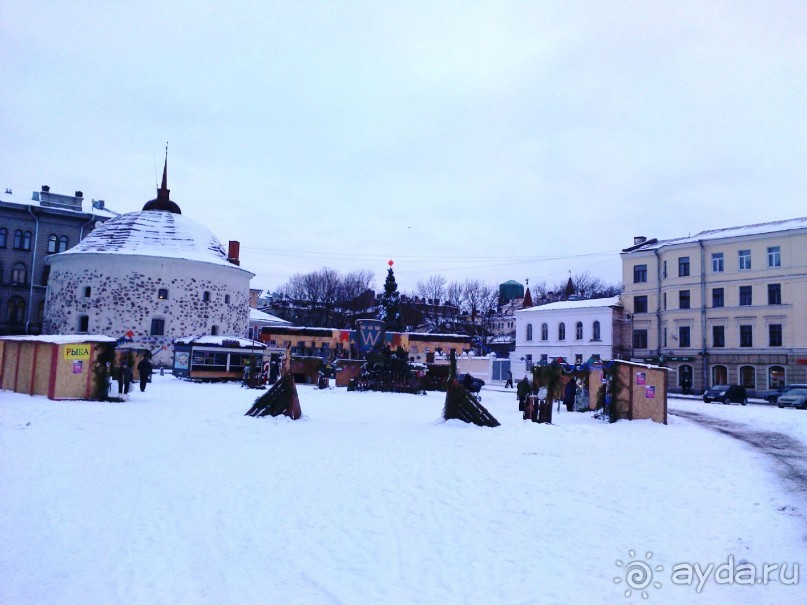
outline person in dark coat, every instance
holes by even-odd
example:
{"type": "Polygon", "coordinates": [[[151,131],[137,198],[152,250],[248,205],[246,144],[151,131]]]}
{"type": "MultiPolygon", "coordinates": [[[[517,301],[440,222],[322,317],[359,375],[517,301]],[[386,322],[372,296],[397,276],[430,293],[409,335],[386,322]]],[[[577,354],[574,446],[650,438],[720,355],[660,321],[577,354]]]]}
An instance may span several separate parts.
{"type": "Polygon", "coordinates": [[[132,370],[127,361],[123,361],[118,372],[118,393],[121,394],[128,395],[130,386],[133,379],[133,375],[132,370]]]}
{"type": "Polygon", "coordinates": [[[574,406],[577,387],[576,381],[573,377],[570,378],[565,387],[563,401],[568,411],[573,411],[574,406]]]}
{"type": "Polygon", "coordinates": [[[517,383],[516,392],[519,403],[519,411],[524,411],[525,409],[527,397],[530,391],[530,385],[528,381],[527,376],[523,376],[525,377],[517,383]]]}
{"type": "Polygon", "coordinates": [[[507,380],[505,386],[505,388],[513,388],[513,376],[511,371],[508,371],[507,376],[507,380]]]}
{"type": "Polygon", "coordinates": [[[147,382],[149,382],[153,369],[153,367],[148,357],[144,357],[137,365],[137,369],[139,373],[140,381],[140,391],[144,393],[146,386],[147,382]]]}

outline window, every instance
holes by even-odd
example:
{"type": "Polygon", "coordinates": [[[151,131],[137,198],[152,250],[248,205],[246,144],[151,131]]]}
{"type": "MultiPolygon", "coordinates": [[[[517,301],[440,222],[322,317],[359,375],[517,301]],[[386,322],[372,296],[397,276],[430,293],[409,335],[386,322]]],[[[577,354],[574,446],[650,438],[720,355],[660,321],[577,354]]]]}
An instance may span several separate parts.
{"type": "Polygon", "coordinates": [[[767,247],[767,251],[768,267],[777,267],[781,266],[781,255],[780,246],[775,246],[771,247],[767,247]]]}
{"type": "Polygon", "coordinates": [[[748,365],[739,367],[740,384],[750,389],[754,389],[756,384],[755,379],[755,368],[752,366],[746,366],[748,365]]]}
{"type": "Polygon", "coordinates": [[[682,348],[687,348],[691,346],[690,327],[688,326],[679,326],[679,346],[682,348]]]}
{"type": "Polygon", "coordinates": [[[526,329],[526,340],[530,342],[533,338],[533,331],[532,324],[527,324],[526,329]]]}
{"type": "Polygon", "coordinates": [[[203,302],[210,302],[211,297],[209,291],[204,291],[203,294],[202,298],[203,302]]]}
{"type": "Polygon", "coordinates": [[[634,283],[638,283],[647,282],[647,266],[646,264],[634,265],[634,283]]]}
{"type": "Polygon", "coordinates": [[[163,336],[165,332],[165,319],[153,318],[151,321],[150,335],[155,336],[163,336]]]}
{"type": "Polygon", "coordinates": [[[565,323],[561,322],[558,327],[558,340],[565,340],[566,331],[565,328],[565,323]]]}
{"type": "Polygon", "coordinates": [[[68,246],[68,240],[67,236],[60,236],[59,241],[58,248],[58,252],[63,252],[67,250],[68,246]]]}
{"type": "Polygon", "coordinates": [[[58,238],[55,234],[51,234],[48,239],[47,251],[49,254],[56,253],[58,245],[58,238]]]}
{"type": "Polygon", "coordinates": [[[14,236],[14,249],[27,251],[31,249],[31,238],[32,236],[30,231],[16,230],[14,236]]]}
{"type": "Polygon", "coordinates": [[[642,329],[638,329],[633,331],[633,349],[648,349],[648,337],[647,330],[642,329]]]}
{"type": "Polygon", "coordinates": [[[18,296],[14,296],[9,299],[7,313],[7,323],[18,324],[23,322],[25,315],[25,303],[24,299],[18,296]]]}
{"type": "Polygon", "coordinates": [[[667,347],[668,346],[667,341],[668,343],[667,334],[668,336],[667,327],[664,327],[662,333],[662,337],[663,347],[667,347]]]}
{"type": "Polygon", "coordinates": [[[601,339],[600,328],[600,322],[598,321],[594,321],[593,324],[593,331],[592,329],[593,336],[592,340],[596,341],[600,341],[601,339]]]}
{"type": "Polygon", "coordinates": [[[224,298],[225,305],[226,304],[230,304],[230,300],[231,300],[230,294],[226,294],[224,298]]]}
{"type": "Polygon", "coordinates": [[[583,338],[583,323],[581,322],[577,322],[576,325],[575,334],[576,340],[582,340],[583,338]]]}
{"type": "Polygon", "coordinates": [[[712,385],[728,384],[728,375],[727,368],[721,365],[717,365],[712,368],[712,385]]]}
{"type": "Polygon", "coordinates": [[[712,307],[717,308],[724,307],[724,288],[712,288],[712,307]]]}
{"type": "Polygon", "coordinates": [[[541,327],[541,340],[544,341],[548,340],[548,325],[547,323],[543,323],[541,327]]]}
{"type": "Polygon", "coordinates": [[[718,253],[712,253],[711,257],[712,259],[712,271],[716,273],[724,271],[724,256],[722,252],[718,253]]]}
{"type": "Polygon", "coordinates": [[[45,304],[44,300],[41,300],[38,305],[37,314],[37,323],[42,324],[44,320],[44,316],[45,304]]]}
{"type": "Polygon", "coordinates": [[[740,347],[753,347],[753,325],[740,325],[740,347]]]}
{"type": "Polygon", "coordinates": [[[215,336],[219,334],[219,326],[215,325],[214,324],[211,328],[211,335],[215,336]]]}
{"type": "Polygon", "coordinates": [[[27,269],[24,264],[20,263],[16,263],[12,268],[11,275],[11,281],[12,285],[23,285],[27,283],[27,269]]]}
{"type": "Polygon", "coordinates": [[[678,262],[678,275],[682,277],[690,275],[690,260],[688,256],[684,257],[679,257],[678,262]]]}
{"type": "Polygon", "coordinates": [[[779,388],[785,386],[785,369],[781,366],[771,366],[768,371],[768,388],[773,389],[779,388]]]}
{"type": "Polygon", "coordinates": [[[739,270],[751,270],[751,250],[738,250],[739,266],[739,270]]]}
{"type": "Polygon", "coordinates": [[[739,306],[748,306],[752,305],[752,286],[740,286],[739,291],[739,306]]]}
{"type": "Polygon", "coordinates": [[[583,355],[581,354],[575,354],[575,365],[579,365],[583,363],[583,355]]]}
{"type": "Polygon", "coordinates": [[[679,381],[679,387],[681,387],[684,392],[688,394],[692,386],[693,376],[693,370],[692,366],[686,365],[680,366],[678,371],[679,381]]]}
{"type": "Polygon", "coordinates": [[[725,347],[725,327],[721,325],[716,325],[712,327],[712,346],[718,348],[725,347]]]}
{"type": "Polygon", "coordinates": [[[662,278],[665,279],[667,278],[667,273],[668,275],[667,268],[667,262],[665,259],[663,262],[663,274],[662,278]]]}
{"type": "Polygon", "coordinates": [[[634,313],[648,313],[648,297],[644,295],[642,296],[634,296],[634,313]]]}
{"type": "Polygon", "coordinates": [[[663,310],[667,310],[667,294],[665,291],[662,295],[663,306],[663,310]]]}
{"type": "Polygon", "coordinates": [[[164,288],[160,288],[159,290],[158,288],[158,299],[161,300],[167,300],[168,298],[168,289],[164,288]]]}
{"type": "Polygon", "coordinates": [[[6,246],[7,234],[7,229],[5,228],[0,228],[0,248],[5,248],[6,246]]]}
{"type": "Polygon", "coordinates": [[[41,285],[46,286],[48,282],[50,270],[50,266],[46,264],[43,268],[41,276],[41,285]]]}
{"type": "Polygon", "coordinates": [[[89,328],[89,317],[86,315],[80,315],[78,318],[78,332],[87,333],[89,328]]]}
{"type": "Polygon", "coordinates": [[[541,354],[540,359],[540,363],[544,365],[546,365],[548,362],[548,354],[541,354]]]}
{"type": "Polygon", "coordinates": [[[769,324],[769,346],[774,347],[781,347],[783,344],[783,332],[781,324],[769,324]]]}
{"type": "Polygon", "coordinates": [[[680,290],[679,293],[679,309],[690,309],[690,290],[680,290]]]}
{"type": "Polygon", "coordinates": [[[781,297],[781,285],[777,283],[778,284],[768,284],[768,305],[778,305],[782,304],[781,297]]]}
{"type": "Polygon", "coordinates": [[[84,290],[84,296],[85,298],[89,298],[91,295],[92,290],[90,286],[86,286],[84,290]]]}

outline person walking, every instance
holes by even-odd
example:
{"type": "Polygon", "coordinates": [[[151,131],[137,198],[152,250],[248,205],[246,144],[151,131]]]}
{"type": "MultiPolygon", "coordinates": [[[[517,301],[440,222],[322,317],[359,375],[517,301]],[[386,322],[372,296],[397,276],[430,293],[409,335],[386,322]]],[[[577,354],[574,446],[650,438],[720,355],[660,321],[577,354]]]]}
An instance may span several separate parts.
{"type": "Polygon", "coordinates": [[[519,411],[525,412],[526,401],[530,391],[530,385],[528,381],[526,374],[523,379],[519,381],[516,388],[517,396],[519,403],[519,411]]]}
{"type": "Polygon", "coordinates": [[[130,386],[133,379],[133,375],[131,367],[129,365],[128,361],[123,361],[118,372],[118,395],[128,395],[130,386]]]}
{"type": "Polygon", "coordinates": [[[564,391],[563,402],[569,412],[573,411],[574,406],[577,387],[576,381],[574,377],[571,377],[567,383],[564,391]]]}
{"type": "Polygon", "coordinates": [[[513,376],[511,371],[508,371],[507,376],[507,380],[505,386],[505,388],[513,388],[513,376]]]}
{"type": "Polygon", "coordinates": [[[153,367],[150,360],[148,356],[142,359],[137,365],[137,369],[139,373],[140,383],[140,391],[144,392],[146,388],[146,384],[149,382],[153,371],[153,367]]]}

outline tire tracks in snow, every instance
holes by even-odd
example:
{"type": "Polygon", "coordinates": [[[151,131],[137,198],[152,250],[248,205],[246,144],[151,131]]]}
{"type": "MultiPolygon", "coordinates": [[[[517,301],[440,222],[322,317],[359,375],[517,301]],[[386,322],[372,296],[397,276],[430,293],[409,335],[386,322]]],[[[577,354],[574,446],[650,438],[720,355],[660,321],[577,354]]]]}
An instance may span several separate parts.
{"type": "Polygon", "coordinates": [[[780,432],[755,429],[746,424],[717,418],[695,412],[680,410],[669,410],[669,414],[695,422],[700,425],[743,442],[761,453],[769,460],[773,462],[773,467],[787,489],[798,501],[798,507],[796,503],[780,508],[781,512],[798,515],[807,524],[805,513],[807,509],[807,447],[802,441],[780,432]]]}

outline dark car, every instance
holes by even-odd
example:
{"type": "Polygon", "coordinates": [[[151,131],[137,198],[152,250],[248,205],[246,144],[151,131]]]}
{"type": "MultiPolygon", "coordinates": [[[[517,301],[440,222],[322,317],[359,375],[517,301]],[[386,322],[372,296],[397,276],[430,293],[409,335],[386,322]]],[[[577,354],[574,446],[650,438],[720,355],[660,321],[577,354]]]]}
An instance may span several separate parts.
{"type": "Polygon", "coordinates": [[[457,375],[457,379],[461,385],[465,387],[469,392],[474,393],[478,393],[484,385],[486,383],[482,380],[474,377],[470,374],[463,373],[457,375]]]}
{"type": "Polygon", "coordinates": [[[788,407],[807,409],[807,388],[791,388],[780,396],[777,401],[777,405],[781,408],[788,407]]]}
{"type": "Polygon", "coordinates": [[[740,385],[716,385],[704,391],[703,398],[703,402],[721,402],[725,404],[739,403],[745,406],[748,402],[746,388],[740,385]]]}

